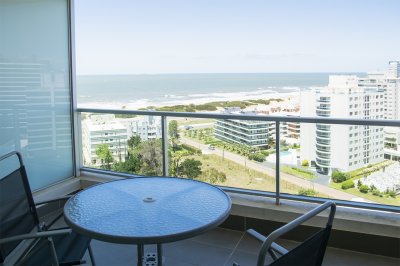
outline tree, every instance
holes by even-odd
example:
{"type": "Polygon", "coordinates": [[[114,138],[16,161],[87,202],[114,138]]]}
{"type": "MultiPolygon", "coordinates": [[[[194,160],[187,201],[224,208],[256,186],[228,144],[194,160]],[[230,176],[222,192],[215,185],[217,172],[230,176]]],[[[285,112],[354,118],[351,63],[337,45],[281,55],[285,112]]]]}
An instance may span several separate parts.
{"type": "Polygon", "coordinates": [[[171,173],[169,173],[173,176],[179,176],[180,172],[180,165],[181,159],[185,156],[190,155],[190,152],[187,150],[178,150],[180,151],[175,151],[171,152],[171,173]]]}
{"type": "Polygon", "coordinates": [[[275,144],[275,142],[274,138],[270,137],[268,139],[268,144],[267,144],[269,148],[273,148],[275,144]]]}
{"type": "Polygon", "coordinates": [[[137,154],[133,154],[124,162],[117,162],[113,164],[112,169],[115,171],[119,172],[130,173],[135,174],[139,172],[142,164],[140,159],[138,155],[137,154]]]}
{"type": "Polygon", "coordinates": [[[349,180],[349,175],[346,173],[338,171],[334,171],[332,174],[332,178],[333,182],[338,183],[340,183],[346,181],[348,178],[349,180]]]}
{"type": "Polygon", "coordinates": [[[162,151],[162,144],[161,139],[153,139],[140,143],[135,151],[141,160],[142,164],[140,169],[140,173],[144,175],[162,175],[162,167],[163,163],[162,158],[163,158],[162,151]]]}
{"type": "Polygon", "coordinates": [[[101,144],[96,147],[96,155],[101,159],[102,163],[102,167],[107,169],[109,170],[111,169],[111,165],[110,165],[113,160],[113,157],[108,145],[109,144],[101,144]]]}
{"type": "Polygon", "coordinates": [[[142,142],[140,136],[138,135],[133,135],[128,141],[128,146],[130,149],[134,149],[136,147],[142,142]]]}
{"type": "Polygon", "coordinates": [[[173,150],[177,147],[177,143],[176,143],[179,138],[178,126],[178,122],[175,120],[173,120],[169,122],[168,127],[168,134],[170,138],[171,143],[173,150]]]}
{"type": "Polygon", "coordinates": [[[202,163],[200,161],[193,159],[185,159],[179,166],[181,174],[191,179],[193,179],[197,177],[202,173],[201,168],[202,163]]]}

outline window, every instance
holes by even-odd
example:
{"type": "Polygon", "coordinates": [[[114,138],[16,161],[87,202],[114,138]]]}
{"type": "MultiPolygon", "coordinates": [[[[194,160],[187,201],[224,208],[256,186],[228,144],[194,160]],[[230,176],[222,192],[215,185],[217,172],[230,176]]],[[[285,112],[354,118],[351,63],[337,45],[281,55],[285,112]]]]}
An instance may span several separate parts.
{"type": "Polygon", "coordinates": [[[24,1],[14,1],[6,0],[0,2],[0,80],[0,117],[0,154],[15,150],[20,151],[23,155],[31,187],[35,190],[69,177],[73,175],[70,100],[68,41],[68,8],[67,1],[38,0],[24,1]]]}

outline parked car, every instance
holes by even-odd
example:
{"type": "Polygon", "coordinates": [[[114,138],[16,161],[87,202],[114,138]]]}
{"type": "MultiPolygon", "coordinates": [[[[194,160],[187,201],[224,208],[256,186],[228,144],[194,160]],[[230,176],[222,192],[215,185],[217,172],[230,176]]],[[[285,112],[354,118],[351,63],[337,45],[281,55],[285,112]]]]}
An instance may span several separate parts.
{"type": "Polygon", "coordinates": [[[190,125],[186,125],[184,128],[186,129],[184,130],[189,130],[193,128],[194,127],[190,125]]]}
{"type": "Polygon", "coordinates": [[[208,149],[213,150],[215,150],[215,147],[213,145],[209,145],[208,148],[208,149]]]}

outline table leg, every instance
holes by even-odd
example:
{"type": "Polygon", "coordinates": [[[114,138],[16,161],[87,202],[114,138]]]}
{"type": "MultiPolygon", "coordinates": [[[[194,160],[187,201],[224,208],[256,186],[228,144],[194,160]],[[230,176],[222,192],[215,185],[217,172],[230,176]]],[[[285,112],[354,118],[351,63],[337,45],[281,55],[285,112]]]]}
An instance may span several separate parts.
{"type": "Polygon", "coordinates": [[[161,244],[157,244],[157,256],[158,266],[162,266],[163,261],[162,246],[161,244]]]}
{"type": "Polygon", "coordinates": [[[137,266],[143,266],[143,260],[144,252],[144,248],[143,244],[138,244],[137,247],[137,266]]]}

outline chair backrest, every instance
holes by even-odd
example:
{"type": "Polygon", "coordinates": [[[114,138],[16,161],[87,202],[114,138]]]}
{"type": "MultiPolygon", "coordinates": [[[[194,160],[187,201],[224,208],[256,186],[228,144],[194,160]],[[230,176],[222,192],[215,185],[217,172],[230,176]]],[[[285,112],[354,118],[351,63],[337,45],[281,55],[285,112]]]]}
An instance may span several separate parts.
{"type": "Polygon", "coordinates": [[[322,229],[304,241],[296,247],[274,261],[270,265],[321,265],[322,263],[329,238],[336,209],[336,205],[332,201],[328,201],[312,210],[273,232],[267,237],[262,246],[258,257],[257,266],[260,266],[264,265],[266,254],[275,240],[284,234],[292,230],[306,221],[314,217],[321,212],[330,207],[330,211],[327,222],[326,227],[322,229]]]}
{"type": "MultiPolygon", "coordinates": [[[[39,230],[39,222],[37,214],[24,165],[21,156],[18,152],[12,152],[0,157],[0,234],[0,238],[5,238],[17,235],[30,233],[36,226],[39,230]],[[10,168],[5,166],[13,162],[12,157],[18,158],[18,164],[15,169],[3,173],[10,168]]],[[[21,241],[16,241],[0,245],[0,264],[4,261],[7,256],[21,241]]]]}

